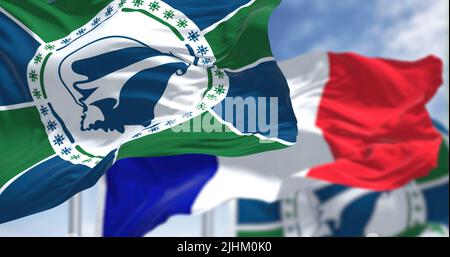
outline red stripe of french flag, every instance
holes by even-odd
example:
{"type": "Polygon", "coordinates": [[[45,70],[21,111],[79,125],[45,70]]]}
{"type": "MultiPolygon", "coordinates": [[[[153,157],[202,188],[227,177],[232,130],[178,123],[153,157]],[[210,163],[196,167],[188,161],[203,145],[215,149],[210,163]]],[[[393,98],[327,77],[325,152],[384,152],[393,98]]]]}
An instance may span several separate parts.
{"type": "Polygon", "coordinates": [[[321,130],[324,138],[331,150],[334,162],[310,169],[306,176],[334,183],[377,190],[387,190],[397,188],[414,179],[425,176],[437,165],[439,151],[442,141],[442,136],[434,127],[426,108],[427,104],[442,84],[443,64],[438,58],[431,56],[415,62],[404,62],[384,59],[363,57],[355,54],[340,54],[328,53],[329,78],[324,88],[318,107],[315,126],[321,130]]]}

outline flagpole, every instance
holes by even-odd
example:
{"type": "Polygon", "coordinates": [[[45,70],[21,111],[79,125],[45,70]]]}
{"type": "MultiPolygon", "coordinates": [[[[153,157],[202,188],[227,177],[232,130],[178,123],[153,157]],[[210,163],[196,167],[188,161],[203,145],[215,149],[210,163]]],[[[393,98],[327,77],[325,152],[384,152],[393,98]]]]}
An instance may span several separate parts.
{"type": "Polygon", "coordinates": [[[207,212],[202,215],[202,236],[205,237],[213,237],[214,235],[214,210],[207,212]]]}
{"type": "Polygon", "coordinates": [[[81,237],[82,235],[82,193],[79,193],[71,198],[69,201],[69,229],[68,227],[70,237],[81,237]]]}
{"type": "Polygon", "coordinates": [[[97,206],[96,211],[96,221],[95,236],[98,237],[102,237],[103,235],[104,212],[105,210],[106,190],[107,186],[106,183],[106,175],[103,175],[99,181],[98,184],[97,206]]]}

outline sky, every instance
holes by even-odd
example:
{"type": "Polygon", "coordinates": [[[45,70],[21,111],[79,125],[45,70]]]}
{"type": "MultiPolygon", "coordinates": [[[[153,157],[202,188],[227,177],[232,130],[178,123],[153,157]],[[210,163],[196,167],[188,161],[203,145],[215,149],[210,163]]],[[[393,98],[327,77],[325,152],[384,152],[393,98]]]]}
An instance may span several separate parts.
{"type": "MultiPolygon", "coordinates": [[[[449,0],[443,0],[322,0],[282,0],[282,3],[274,13],[270,21],[269,32],[272,49],[275,57],[279,62],[313,51],[355,52],[363,55],[408,60],[413,60],[432,54],[440,56],[446,63],[445,84],[429,106],[430,112],[435,119],[439,120],[448,126],[449,121],[448,114],[449,91],[448,86],[449,43],[448,18],[449,0]]],[[[68,231],[68,207],[67,203],[54,209],[22,219],[0,225],[0,236],[66,236],[68,231]]],[[[201,216],[178,216],[170,219],[166,224],[159,227],[147,236],[201,236],[201,216]]],[[[83,193],[83,236],[94,236],[96,229],[97,206],[99,195],[99,187],[95,187],[83,193]]],[[[232,203],[220,207],[214,211],[215,217],[215,236],[231,236],[233,220],[232,203]]]]}

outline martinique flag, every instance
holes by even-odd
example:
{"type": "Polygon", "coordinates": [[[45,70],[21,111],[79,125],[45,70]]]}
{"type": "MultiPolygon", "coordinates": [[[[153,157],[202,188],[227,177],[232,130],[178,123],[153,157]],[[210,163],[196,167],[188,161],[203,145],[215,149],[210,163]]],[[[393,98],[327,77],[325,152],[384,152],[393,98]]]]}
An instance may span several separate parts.
{"type": "Polygon", "coordinates": [[[237,222],[235,232],[237,236],[264,236],[350,236],[354,237],[369,236],[448,236],[449,214],[449,164],[448,131],[439,123],[435,123],[442,133],[445,139],[440,153],[439,165],[428,176],[409,183],[405,187],[392,191],[379,192],[311,181],[311,187],[303,189],[281,201],[271,204],[264,202],[252,200],[239,200],[236,208],[237,222]]]}
{"type": "Polygon", "coordinates": [[[267,33],[267,24],[271,13],[280,0],[218,0],[214,1],[200,0],[179,1],[175,0],[84,0],[80,1],[64,0],[49,1],[43,0],[0,0],[0,7],[0,149],[2,158],[0,164],[0,222],[4,222],[56,206],[80,191],[92,186],[115,161],[129,157],[157,156],[187,153],[204,153],[225,156],[239,156],[288,147],[297,141],[297,122],[291,105],[287,83],[272,56],[267,33]],[[262,115],[257,124],[246,124],[247,117],[237,118],[245,108],[246,99],[250,99],[262,115]],[[236,109],[219,111],[226,96],[236,109]]]}
{"type": "MultiPolygon", "coordinates": [[[[181,169],[163,165],[157,166],[147,178],[159,192],[153,195],[151,216],[145,216],[153,226],[171,214],[187,210],[202,211],[234,197],[253,198],[272,201],[281,197],[284,189],[297,190],[301,184],[296,181],[308,177],[346,185],[381,190],[397,188],[419,177],[426,176],[437,164],[441,137],[433,127],[425,106],[442,83],[442,63],[432,56],[416,62],[407,62],[365,57],[354,54],[319,53],[300,57],[280,69],[272,56],[267,31],[268,18],[281,0],[115,0],[48,1],[42,0],[0,0],[0,144],[0,223],[55,207],[76,193],[92,186],[115,162],[126,163],[128,158],[167,156],[167,161],[183,163],[174,154],[207,154],[221,157],[196,163],[188,162],[181,169]],[[160,171],[165,167],[175,170],[177,175],[169,176],[160,171]],[[406,156],[410,157],[405,163],[397,163],[406,156]]],[[[138,165],[124,164],[127,171],[145,169],[149,158],[138,165]]]]}

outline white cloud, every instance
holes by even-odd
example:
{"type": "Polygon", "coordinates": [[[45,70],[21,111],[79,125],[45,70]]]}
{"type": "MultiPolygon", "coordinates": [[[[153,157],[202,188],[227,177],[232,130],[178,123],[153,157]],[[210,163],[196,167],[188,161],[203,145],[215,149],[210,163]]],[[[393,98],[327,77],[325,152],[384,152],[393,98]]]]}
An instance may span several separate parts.
{"type": "Polygon", "coordinates": [[[384,42],[383,53],[392,56],[396,58],[413,59],[432,53],[445,58],[448,54],[448,18],[448,1],[442,0],[399,0],[393,1],[383,0],[379,0],[377,14],[381,22],[387,20],[394,20],[388,27],[381,27],[379,26],[375,28],[380,36],[381,42],[384,42]],[[396,17],[403,17],[399,19],[395,21],[396,17]]]}

